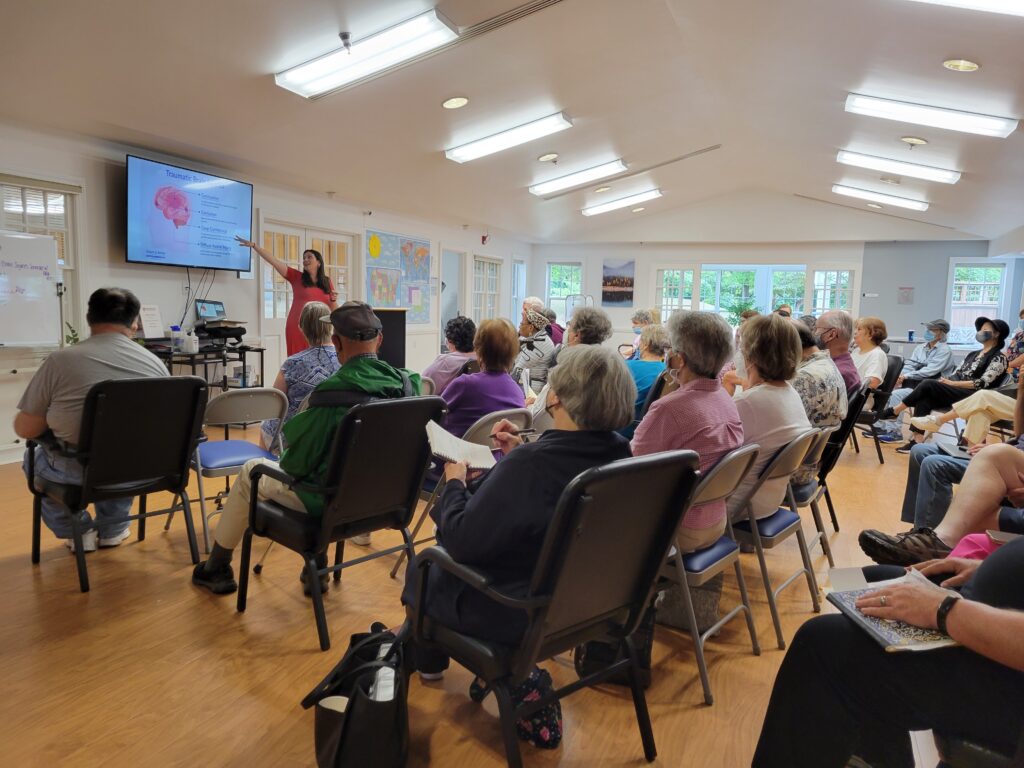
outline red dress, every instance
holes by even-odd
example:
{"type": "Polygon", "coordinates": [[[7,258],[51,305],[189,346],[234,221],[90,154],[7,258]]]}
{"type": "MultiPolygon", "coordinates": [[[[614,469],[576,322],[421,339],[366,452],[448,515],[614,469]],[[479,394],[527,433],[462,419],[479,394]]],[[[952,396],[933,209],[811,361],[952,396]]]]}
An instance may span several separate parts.
{"type": "MultiPolygon", "coordinates": [[[[308,343],[299,328],[299,319],[303,308],[309,301],[319,301],[331,306],[331,295],[314,285],[309,287],[303,284],[302,272],[289,266],[285,280],[291,285],[293,292],[292,304],[286,322],[286,335],[287,353],[289,357],[309,347],[308,343]]],[[[333,285],[328,281],[333,293],[333,285]]]]}

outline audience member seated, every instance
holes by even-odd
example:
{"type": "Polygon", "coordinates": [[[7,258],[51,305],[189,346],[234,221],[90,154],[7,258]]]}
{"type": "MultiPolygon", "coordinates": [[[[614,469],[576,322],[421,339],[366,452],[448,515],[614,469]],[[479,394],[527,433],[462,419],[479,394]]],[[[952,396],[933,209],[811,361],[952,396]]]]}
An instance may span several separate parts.
{"type": "Polygon", "coordinates": [[[448,352],[440,355],[420,374],[434,381],[436,395],[442,395],[449,384],[460,375],[461,370],[468,361],[475,359],[474,348],[474,341],[476,326],[471,318],[459,316],[448,321],[445,327],[445,338],[448,352]]]}
{"type": "MultiPolygon", "coordinates": [[[[304,306],[299,317],[299,328],[308,345],[305,349],[287,358],[283,363],[273,385],[287,396],[288,406],[284,421],[286,423],[297,413],[306,397],[325,379],[336,371],[340,365],[330,338],[330,327],[320,319],[330,316],[330,308],[322,302],[311,301],[304,306]]],[[[278,418],[262,422],[260,440],[263,448],[277,454],[281,453],[283,440],[279,432],[273,445],[269,445],[278,429],[278,418]]]]}
{"type": "MultiPolygon", "coordinates": [[[[157,357],[132,340],[139,327],[140,302],[132,292],[117,288],[101,288],[92,293],[88,301],[87,320],[90,331],[89,338],[49,354],[30,381],[17,406],[13,430],[22,439],[39,438],[49,431],[58,440],[71,446],[76,445],[86,396],[93,385],[104,381],[131,378],[168,376],[168,370],[157,357]]],[[[97,502],[95,524],[86,510],[80,511],[84,550],[89,553],[98,547],[117,547],[129,534],[129,520],[133,499],[129,497],[97,502]]],[[[73,484],[82,482],[82,466],[75,460],[52,453],[41,445],[35,448],[35,472],[40,478],[61,483],[73,484]]],[[[47,527],[73,551],[70,511],[55,501],[44,497],[41,501],[41,516],[47,527]]],[[[140,450],[141,446],[125,446],[125,450],[140,450]]],[[[28,472],[28,455],[26,451],[24,467],[28,472]]]]}
{"type": "MultiPolygon", "coordinates": [[[[804,323],[796,322],[794,326],[799,334],[802,350],[802,358],[791,384],[799,395],[811,426],[821,428],[838,426],[846,416],[848,408],[848,400],[845,383],[828,353],[817,348],[813,333],[804,323]]],[[[817,465],[805,465],[794,474],[792,482],[802,484],[812,481],[817,473],[817,465]]]]}
{"type": "Polygon", "coordinates": [[[885,352],[879,345],[883,343],[888,334],[885,324],[879,317],[865,317],[859,319],[855,325],[854,340],[858,346],[851,354],[855,366],[862,383],[867,382],[871,388],[877,389],[884,378],[888,365],[888,360],[885,352]]]}
{"type": "MultiPolygon", "coordinates": [[[[880,416],[884,419],[895,418],[908,408],[913,408],[914,416],[928,416],[933,410],[949,408],[978,389],[988,389],[999,385],[1005,377],[1007,362],[1001,350],[1010,330],[1003,320],[980,317],[975,320],[976,338],[983,348],[970,352],[950,377],[937,380],[931,379],[923,381],[894,408],[886,408],[880,416]]],[[[911,426],[915,439],[896,450],[902,453],[909,453],[915,442],[923,442],[925,434],[921,429],[911,426]]]]}
{"type": "Polygon", "coordinates": [[[1017,326],[1006,347],[1006,355],[1008,362],[1008,369],[1015,381],[1019,380],[1019,372],[1022,365],[1024,365],[1024,309],[1021,309],[1018,316],[1019,318],[1017,326]]]}
{"type": "MultiPolygon", "coordinates": [[[[565,335],[566,349],[579,345],[600,345],[612,335],[612,325],[607,313],[600,309],[592,307],[579,307],[574,312],[568,324],[565,335]]],[[[533,428],[540,434],[553,427],[553,420],[546,407],[546,393],[549,386],[545,385],[536,396],[526,398],[533,414],[533,428]]]]}
{"type": "Polygon", "coordinates": [[[786,303],[782,303],[776,308],[775,313],[783,317],[788,318],[792,318],[792,306],[786,303]]]}
{"type": "MultiPolygon", "coordinates": [[[[718,372],[731,353],[732,330],[720,314],[709,312],[677,311],[670,316],[667,329],[670,342],[667,364],[671,376],[678,381],[679,388],[655,401],[637,428],[631,444],[633,454],[637,456],[678,449],[691,449],[699,454],[701,471],[708,471],[726,454],[743,445],[744,433],[737,407],[718,381],[718,372]]],[[[711,546],[723,534],[726,526],[726,508],[724,501],[694,507],[687,512],[682,522],[678,537],[685,552],[711,546]]]]}
{"type": "Polygon", "coordinates": [[[956,735],[1013,754],[1024,725],[1024,643],[1024,594],[1018,586],[1024,581],[1024,541],[1015,541],[1003,546],[983,562],[960,560],[933,562],[920,569],[925,575],[954,584],[962,582],[961,599],[930,583],[887,586],[859,597],[857,606],[865,615],[945,631],[962,646],[917,653],[889,653],[866,631],[842,614],[814,617],[799,629],[778,673],[752,765],[756,768],[843,768],[849,764],[909,768],[915,765],[909,732],[927,730],[956,735]]]}
{"type": "MultiPolygon", "coordinates": [[[[233,550],[240,542],[248,524],[251,487],[250,472],[258,464],[269,464],[314,485],[320,483],[326,471],[335,431],[350,407],[346,406],[329,407],[317,406],[301,411],[283,427],[287,445],[279,464],[263,459],[255,459],[246,463],[232,486],[215,531],[215,543],[208,559],[194,567],[192,582],[217,594],[231,593],[237,589],[231,562],[233,550]]],[[[341,365],[338,370],[316,387],[315,392],[354,392],[380,398],[396,398],[421,392],[419,375],[402,369],[396,369],[376,356],[382,341],[381,322],[367,303],[349,300],[321,321],[331,322],[333,332],[331,339],[341,365]]],[[[260,498],[268,498],[281,505],[316,516],[322,515],[324,503],[322,496],[292,489],[280,481],[264,476],[259,483],[260,498]]],[[[310,587],[303,576],[305,592],[309,593],[310,587]]],[[[326,553],[321,553],[320,558],[326,563],[326,553]]],[[[326,589],[326,579],[320,587],[326,589]]]]}
{"type": "Polygon", "coordinates": [[[490,319],[484,321],[476,332],[473,349],[481,367],[480,372],[461,376],[452,381],[441,395],[449,407],[444,427],[459,438],[479,419],[495,411],[516,408],[523,408],[525,403],[523,390],[508,373],[518,353],[518,337],[509,324],[497,319],[490,319]]]}
{"type": "Polygon", "coordinates": [[[861,386],[861,380],[849,350],[850,344],[853,334],[853,322],[849,314],[842,310],[829,310],[817,319],[814,331],[818,348],[829,352],[832,360],[840,372],[846,384],[848,396],[852,396],[861,386]]]}
{"type": "Polygon", "coordinates": [[[548,324],[547,318],[539,311],[531,309],[525,311],[525,318],[521,323],[519,329],[519,342],[520,350],[514,364],[514,375],[517,379],[523,369],[529,371],[529,386],[538,392],[547,380],[548,369],[552,361],[555,345],[551,338],[545,330],[548,324]]]}
{"type": "MultiPolygon", "coordinates": [[[[896,387],[887,404],[889,408],[894,408],[921,382],[928,379],[937,379],[952,373],[955,367],[951,350],[946,342],[947,335],[950,329],[949,323],[943,319],[937,319],[925,324],[924,343],[917,346],[909,359],[905,360],[901,373],[896,382],[896,387]]],[[[902,440],[901,419],[877,421],[875,426],[881,442],[891,443],[902,440]]]]}
{"type": "Polygon", "coordinates": [[[627,366],[637,387],[634,422],[622,431],[623,437],[632,438],[636,423],[641,417],[641,411],[651,388],[658,377],[665,369],[665,355],[670,346],[668,336],[664,327],[660,325],[647,325],[640,336],[639,357],[627,361],[627,366]]]}
{"type": "Polygon", "coordinates": [[[655,324],[650,311],[645,309],[638,309],[633,314],[631,319],[632,329],[634,336],[632,340],[634,351],[632,359],[639,359],[639,349],[640,339],[643,329],[651,325],[655,324]]]}
{"type": "MultiPolygon", "coordinates": [[[[525,595],[555,509],[564,487],[582,471],[630,456],[628,441],[615,433],[631,420],[636,389],[622,359],[615,351],[592,345],[578,345],[565,351],[558,366],[552,370],[546,398],[556,426],[534,442],[522,444],[509,421],[498,423],[496,440],[506,457],[476,480],[467,478],[467,464],[447,464],[445,469],[446,485],[431,513],[437,528],[437,540],[455,560],[483,573],[493,588],[517,598],[525,595]]],[[[526,624],[524,612],[501,606],[441,569],[431,568],[424,612],[455,630],[493,642],[514,646],[522,640],[526,624]]],[[[427,679],[437,679],[450,662],[446,656],[416,648],[414,653],[417,670],[427,679]]],[[[537,733],[530,739],[540,746],[556,746],[561,737],[557,703],[542,711],[552,730],[547,736],[537,733]]],[[[410,605],[418,598],[415,558],[408,569],[402,601],[410,605]]]]}
{"type": "Polygon", "coordinates": [[[1015,411],[1017,399],[993,390],[981,390],[954,404],[949,412],[944,414],[915,417],[910,420],[911,426],[924,432],[938,432],[942,426],[959,418],[967,421],[966,426],[963,432],[963,438],[970,447],[986,441],[991,424],[995,421],[1012,419],[1015,411]]]}
{"type": "MultiPolygon", "coordinates": [[[[799,394],[789,382],[793,379],[802,356],[801,344],[797,330],[791,320],[774,313],[753,318],[745,325],[742,340],[743,353],[748,375],[748,387],[734,399],[742,424],[744,444],[758,443],[760,450],[757,461],[728,503],[729,514],[734,521],[746,519],[747,511],[740,504],[740,500],[755,483],[760,473],[778,451],[811,426],[799,394]]],[[[765,482],[751,502],[755,517],[760,519],[775,513],[783,499],[788,483],[787,477],[765,482]]]]}
{"type": "Polygon", "coordinates": [[[803,324],[813,333],[815,329],[816,319],[814,315],[810,314],[805,314],[807,315],[802,315],[798,318],[799,322],[803,324]]]}
{"type": "Polygon", "coordinates": [[[565,328],[558,324],[557,319],[557,314],[552,308],[544,308],[542,312],[549,322],[546,331],[551,338],[554,344],[557,346],[563,343],[565,328]]]}
{"type": "Polygon", "coordinates": [[[724,365],[719,377],[730,397],[735,394],[737,386],[744,387],[746,378],[746,371],[741,349],[742,330],[746,322],[752,318],[761,315],[756,309],[747,309],[740,314],[740,323],[737,327],[734,335],[735,343],[732,358],[724,365]]]}

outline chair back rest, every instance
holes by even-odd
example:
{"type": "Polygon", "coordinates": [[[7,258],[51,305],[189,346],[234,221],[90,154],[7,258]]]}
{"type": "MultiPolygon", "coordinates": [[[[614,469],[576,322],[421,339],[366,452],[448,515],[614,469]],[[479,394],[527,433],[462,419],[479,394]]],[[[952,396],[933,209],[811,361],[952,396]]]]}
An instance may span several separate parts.
{"type": "Polygon", "coordinates": [[[641,421],[654,402],[663,396],[678,388],[678,385],[671,381],[667,370],[658,375],[648,392],[639,415],[641,421]]]}
{"type": "Polygon", "coordinates": [[[284,393],[274,387],[260,387],[228,390],[210,399],[204,412],[203,423],[207,426],[217,426],[241,423],[250,423],[273,419],[283,419],[287,412],[288,400],[284,393]]]}
{"type": "Polygon", "coordinates": [[[347,411],[336,431],[323,484],[330,491],[325,501],[321,533],[325,542],[329,542],[331,533],[337,525],[390,514],[395,527],[407,526],[414,511],[430,454],[425,425],[430,421],[440,421],[445,413],[445,403],[439,396],[384,399],[354,406],[347,411]]]}
{"type": "Polygon", "coordinates": [[[757,444],[750,444],[731,451],[719,460],[716,465],[701,476],[693,497],[692,506],[699,506],[726,499],[734,493],[756,462],[760,449],[757,444]]]}
{"type": "Polygon", "coordinates": [[[432,378],[424,376],[421,376],[421,393],[425,396],[429,396],[435,394],[436,390],[436,385],[432,378]]]}
{"type": "Polygon", "coordinates": [[[636,350],[631,343],[626,343],[618,345],[617,350],[624,360],[628,360],[632,358],[636,350]]]}
{"type": "Polygon", "coordinates": [[[779,449],[768,463],[762,469],[756,481],[745,492],[738,509],[747,510],[755,497],[766,481],[789,477],[801,466],[819,430],[811,428],[801,433],[788,443],[779,449]]]}
{"type": "Polygon", "coordinates": [[[207,383],[198,376],[123,379],[100,382],[90,389],[85,399],[78,447],[83,465],[82,500],[87,504],[90,499],[104,498],[103,489],[113,486],[135,486],[142,492],[182,489],[187,483],[191,457],[201,434],[202,418],[208,395],[207,383]]]}
{"type": "Polygon", "coordinates": [[[821,460],[823,454],[832,436],[840,429],[839,425],[835,426],[819,428],[819,431],[812,443],[807,453],[803,462],[804,465],[817,465],[821,460]]]}
{"type": "Polygon", "coordinates": [[[836,431],[832,432],[825,445],[821,459],[818,473],[819,481],[823,482],[835,466],[867,402],[868,389],[864,384],[848,401],[848,413],[836,431]]]}
{"type": "Polygon", "coordinates": [[[460,370],[460,375],[473,374],[481,371],[480,361],[475,358],[469,360],[465,363],[463,365],[460,370]]]}
{"type": "Polygon", "coordinates": [[[624,637],[635,629],[652,596],[654,582],[692,497],[700,458],[692,451],[673,451],[621,460],[585,471],[572,480],[560,496],[530,583],[529,596],[550,598],[544,607],[534,611],[513,667],[517,673],[526,674],[543,650],[544,656],[562,651],[602,630],[624,637]],[[637,489],[642,487],[644,503],[637,505],[637,489]]]}
{"type": "Polygon", "coordinates": [[[516,425],[517,430],[529,429],[533,425],[533,414],[529,409],[521,408],[500,410],[486,415],[477,420],[463,435],[463,440],[490,448],[494,447],[490,438],[494,426],[503,419],[507,419],[516,425]]]}
{"type": "Polygon", "coordinates": [[[886,407],[890,396],[895,387],[896,382],[903,368],[904,363],[904,359],[901,355],[887,354],[887,368],[883,378],[875,392],[871,410],[878,412],[886,407]]]}

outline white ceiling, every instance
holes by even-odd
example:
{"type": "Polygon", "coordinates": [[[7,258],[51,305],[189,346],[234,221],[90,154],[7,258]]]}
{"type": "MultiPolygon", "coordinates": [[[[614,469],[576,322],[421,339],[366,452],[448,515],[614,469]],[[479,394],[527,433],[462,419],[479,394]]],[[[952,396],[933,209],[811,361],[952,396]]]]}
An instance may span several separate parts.
{"type": "MultiPolygon", "coordinates": [[[[433,6],[433,0],[217,0],[67,2],[63,0],[0,0],[0,116],[166,152],[317,193],[332,190],[345,200],[445,222],[493,227],[537,241],[585,240],[617,223],[635,230],[643,217],[681,211],[703,200],[756,188],[866,208],[830,193],[837,182],[928,200],[933,207],[922,214],[893,209],[901,217],[995,238],[1024,223],[1024,127],[1005,139],[979,137],[845,114],[842,104],[850,91],[1024,119],[1024,19],[894,0],[569,0],[359,87],[309,103],[275,86],[271,74],[338,46],[337,32],[348,29],[356,38],[433,6]],[[545,202],[526,193],[528,185],[621,157],[633,168],[645,168],[718,143],[722,148],[614,184],[611,193],[575,192],[545,202]],[[460,166],[445,159],[442,150],[559,110],[574,118],[572,130],[460,166]],[[839,147],[962,170],[965,176],[954,187],[905,179],[897,188],[880,183],[877,173],[838,166],[833,159],[839,147]],[[618,212],[588,219],[578,213],[583,205],[613,199],[656,185],[666,196],[647,204],[644,214],[618,212]],[[945,71],[940,62],[954,56],[977,60],[983,69],[970,75],[945,71]],[[471,105],[456,112],[439,108],[444,97],[468,95],[471,105]],[[897,138],[908,133],[928,137],[930,145],[910,151],[897,138]],[[535,161],[546,150],[561,153],[557,168],[535,161]]],[[[471,25],[521,4],[522,0],[443,0],[436,5],[458,25],[471,25]]]]}

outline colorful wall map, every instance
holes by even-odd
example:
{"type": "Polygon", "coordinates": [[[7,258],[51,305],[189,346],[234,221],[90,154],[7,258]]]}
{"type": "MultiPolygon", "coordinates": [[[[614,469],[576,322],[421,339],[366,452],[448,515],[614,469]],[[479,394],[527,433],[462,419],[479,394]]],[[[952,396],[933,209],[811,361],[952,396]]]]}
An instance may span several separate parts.
{"type": "Polygon", "coordinates": [[[431,254],[429,241],[376,231],[366,230],[366,289],[367,301],[373,306],[387,308],[408,308],[407,324],[429,324],[431,312],[430,282],[431,268],[431,254]]]}

